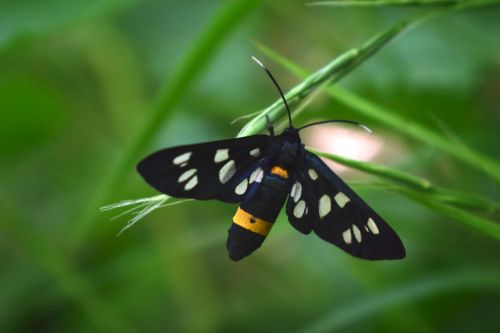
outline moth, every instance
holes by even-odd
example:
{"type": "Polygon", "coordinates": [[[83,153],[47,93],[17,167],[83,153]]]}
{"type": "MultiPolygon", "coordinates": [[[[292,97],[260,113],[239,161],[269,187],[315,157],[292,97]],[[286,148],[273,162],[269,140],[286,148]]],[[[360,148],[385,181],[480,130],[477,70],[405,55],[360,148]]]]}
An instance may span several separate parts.
{"type": "Polygon", "coordinates": [[[265,240],[285,203],[288,220],[295,229],[304,234],[314,233],[324,240],[338,247],[352,256],[369,260],[400,259],[405,257],[405,249],[399,237],[391,227],[317,156],[304,148],[298,132],[307,127],[324,123],[341,122],[363,126],[350,120],[332,120],[319,122],[296,128],[292,124],[290,109],[282,90],[270,71],[257,59],[253,58],[266,72],[278,90],[288,113],[289,127],[277,136],[268,119],[268,135],[254,135],[240,138],[167,148],[149,155],[138,163],[137,170],[147,183],[157,190],[172,197],[202,200],[216,199],[223,202],[239,204],[228,232],[226,247],[231,260],[239,261],[259,248],[265,240]]]}

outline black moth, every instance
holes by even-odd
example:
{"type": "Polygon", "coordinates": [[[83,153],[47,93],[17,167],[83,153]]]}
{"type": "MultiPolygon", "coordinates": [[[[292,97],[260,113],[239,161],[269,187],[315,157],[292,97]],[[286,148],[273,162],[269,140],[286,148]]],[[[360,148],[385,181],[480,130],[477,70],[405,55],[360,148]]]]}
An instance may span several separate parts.
{"type": "MultiPolygon", "coordinates": [[[[143,159],[137,166],[138,171],[147,183],[159,191],[173,197],[203,200],[216,199],[224,202],[240,204],[228,233],[227,248],[231,259],[237,261],[247,256],[261,246],[277,218],[286,200],[286,213],[292,226],[305,235],[313,231],[322,239],[335,245],[355,257],[372,260],[405,258],[404,246],[395,231],[324,163],[319,157],[305,150],[299,135],[299,130],[322,122],[307,125],[298,129],[292,126],[290,111],[281,89],[272,75],[262,63],[254,58],[257,63],[266,71],[278,89],[288,112],[290,127],[275,137],[273,127],[269,124],[270,135],[260,135],[163,149],[143,159]]],[[[326,122],[342,122],[358,124],[348,120],[332,120],[326,122]]]]}

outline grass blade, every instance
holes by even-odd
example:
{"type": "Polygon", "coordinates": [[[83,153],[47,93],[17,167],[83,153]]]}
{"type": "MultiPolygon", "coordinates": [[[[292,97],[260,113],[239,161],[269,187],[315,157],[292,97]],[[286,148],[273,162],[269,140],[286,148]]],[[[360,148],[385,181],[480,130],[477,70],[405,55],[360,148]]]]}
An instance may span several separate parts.
{"type": "Polygon", "coordinates": [[[458,4],[461,1],[455,0],[373,0],[369,1],[357,0],[332,0],[330,1],[323,1],[313,2],[306,4],[309,6],[321,6],[344,7],[365,6],[369,7],[384,6],[450,6],[458,4]]]}
{"type": "Polygon", "coordinates": [[[392,189],[405,195],[414,200],[422,203],[437,212],[454,220],[462,223],[498,240],[500,240],[500,224],[492,220],[472,214],[460,208],[452,206],[444,202],[438,201],[435,197],[416,192],[405,188],[399,187],[399,188],[392,189]]]}
{"type": "MultiPolygon", "coordinates": [[[[326,65],[308,76],[304,76],[304,80],[299,84],[290,90],[285,96],[290,106],[294,106],[303,100],[317,89],[325,85],[335,82],[354,69],[379,50],[394,38],[404,31],[410,26],[411,22],[403,22],[377,35],[358,48],[350,50],[342,54],[326,65]]],[[[238,135],[238,137],[250,135],[258,133],[262,131],[266,128],[266,123],[265,116],[267,115],[273,123],[279,118],[285,115],[285,109],[280,99],[264,110],[260,114],[245,125],[238,135]]]]}
{"type": "Polygon", "coordinates": [[[363,0],[333,0],[329,1],[321,1],[308,3],[307,5],[313,7],[319,6],[342,7],[370,7],[393,6],[433,7],[450,7],[457,10],[469,9],[475,7],[489,6],[499,4],[500,0],[373,0],[369,1],[363,0]]]}
{"type": "MultiPolygon", "coordinates": [[[[353,93],[336,86],[329,86],[324,89],[331,97],[348,107],[353,111],[361,114],[390,128],[394,131],[409,138],[417,140],[441,150],[473,168],[479,169],[500,183],[500,162],[499,162],[470,149],[458,146],[443,136],[421,125],[399,116],[396,112],[383,107],[369,101],[353,93]]],[[[260,50],[299,77],[307,77],[307,71],[286,59],[272,50],[261,45],[260,50]]]]}
{"type": "Polygon", "coordinates": [[[210,60],[221,46],[226,38],[245,17],[255,8],[259,1],[247,0],[240,0],[226,3],[194,43],[175,73],[161,87],[149,117],[143,125],[137,131],[116,161],[109,169],[103,178],[91,200],[77,218],[74,231],[70,238],[70,247],[75,250],[85,238],[98,218],[98,210],[109,198],[136,163],[139,155],[159,130],[166,118],[171,114],[173,109],[185,94],[196,79],[207,66],[210,60]]]}
{"type": "Polygon", "coordinates": [[[431,189],[431,184],[428,180],[394,169],[370,163],[363,162],[346,158],[341,156],[316,150],[310,147],[306,149],[320,156],[327,158],[333,161],[368,173],[373,175],[380,176],[387,179],[398,182],[404,185],[426,191],[431,189]]]}
{"type": "Polygon", "coordinates": [[[330,313],[314,322],[313,324],[298,331],[301,332],[315,333],[340,331],[352,324],[361,322],[389,309],[394,309],[399,306],[414,303],[443,294],[460,291],[473,290],[491,290],[496,292],[500,291],[500,271],[496,270],[491,270],[471,269],[467,271],[451,272],[438,276],[433,275],[379,292],[371,296],[362,298],[349,304],[342,303],[341,307],[333,309],[330,313]]]}
{"type": "Polygon", "coordinates": [[[499,212],[500,208],[498,204],[482,197],[463,194],[457,191],[434,187],[430,182],[424,179],[390,168],[370,163],[358,161],[336,155],[318,151],[307,147],[307,149],[318,155],[352,168],[396,182],[404,186],[387,186],[388,189],[405,195],[431,208],[435,211],[441,214],[500,240],[500,225],[489,219],[476,216],[458,207],[452,205],[483,210],[487,213],[499,212]]]}

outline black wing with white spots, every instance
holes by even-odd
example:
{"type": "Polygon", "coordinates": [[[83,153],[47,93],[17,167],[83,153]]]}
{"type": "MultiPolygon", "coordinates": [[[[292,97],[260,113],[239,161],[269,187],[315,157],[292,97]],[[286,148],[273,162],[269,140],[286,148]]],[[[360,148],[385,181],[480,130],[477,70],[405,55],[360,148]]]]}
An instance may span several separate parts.
{"type": "Polygon", "coordinates": [[[137,169],[146,182],[159,191],[168,195],[181,198],[192,198],[200,200],[216,199],[226,202],[235,203],[241,201],[253,182],[259,182],[263,174],[263,169],[270,146],[270,137],[266,135],[254,135],[256,136],[175,147],[161,150],[150,155],[139,162],[137,169]]]}
{"type": "Polygon", "coordinates": [[[292,226],[299,231],[305,234],[309,234],[313,229],[315,223],[319,216],[314,212],[318,211],[315,185],[311,182],[307,173],[307,169],[305,161],[299,160],[297,162],[296,173],[292,179],[293,183],[287,202],[286,211],[288,218],[292,226]]]}
{"type": "Polygon", "coordinates": [[[292,225],[301,232],[308,233],[312,230],[322,239],[337,246],[346,252],[356,257],[372,260],[389,259],[400,259],[405,257],[405,249],[400,239],[393,229],[348,186],[318,157],[312,153],[306,152],[304,165],[297,169],[302,171],[297,175],[287,203],[287,214],[292,225]]]}

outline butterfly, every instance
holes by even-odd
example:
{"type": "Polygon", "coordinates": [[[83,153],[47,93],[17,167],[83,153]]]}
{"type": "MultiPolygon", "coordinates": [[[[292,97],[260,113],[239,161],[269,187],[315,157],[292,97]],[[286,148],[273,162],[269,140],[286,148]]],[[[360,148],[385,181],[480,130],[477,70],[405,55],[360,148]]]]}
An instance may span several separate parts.
{"type": "Polygon", "coordinates": [[[266,72],[277,88],[287,110],[290,126],[277,136],[268,118],[269,135],[254,135],[246,137],[167,148],[151,154],[138,163],[137,170],[146,182],[157,190],[172,197],[202,200],[216,199],[223,202],[240,203],[228,232],[226,247],[231,260],[238,261],[252,253],[262,245],[284,205],[289,222],[295,229],[304,234],[314,233],[324,240],[338,247],[352,256],[369,260],[400,259],[405,257],[405,249],[396,232],[316,155],[306,150],[300,139],[299,131],[310,126],[332,122],[341,122],[362,125],[349,120],[331,120],[314,123],[298,128],[293,127],[289,106],[279,85],[269,70],[257,59],[253,58],[266,72]]]}

